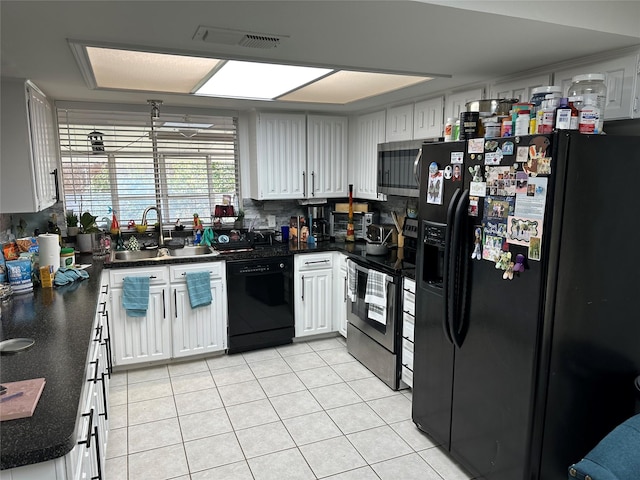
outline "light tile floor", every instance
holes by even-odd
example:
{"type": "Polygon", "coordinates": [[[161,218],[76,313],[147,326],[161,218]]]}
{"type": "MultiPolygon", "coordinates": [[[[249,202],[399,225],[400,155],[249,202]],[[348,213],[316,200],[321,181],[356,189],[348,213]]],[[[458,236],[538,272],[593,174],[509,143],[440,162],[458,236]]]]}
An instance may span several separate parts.
{"type": "Polygon", "coordinates": [[[411,390],[393,391],[347,353],[344,339],[338,337],[299,342],[285,346],[232,355],[224,355],[113,374],[110,388],[110,425],[106,470],[106,480],[254,480],[316,479],[351,480],[470,480],[469,476],[416,428],[411,419],[411,390]]]}

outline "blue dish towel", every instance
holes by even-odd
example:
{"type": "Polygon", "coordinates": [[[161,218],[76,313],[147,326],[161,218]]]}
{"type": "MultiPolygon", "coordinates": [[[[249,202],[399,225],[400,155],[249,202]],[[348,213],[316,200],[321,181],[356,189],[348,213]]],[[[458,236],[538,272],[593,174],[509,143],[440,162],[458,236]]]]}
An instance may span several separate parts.
{"type": "Polygon", "coordinates": [[[208,271],[201,272],[186,273],[186,281],[191,307],[194,308],[211,304],[212,300],[210,285],[210,275],[208,271]]]}
{"type": "Polygon", "coordinates": [[[77,280],[80,280],[89,278],[88,272],[74,268],[62,267],[56,271],[54,278],[54,285],[59,286],[66,285],[72,283],[77,280]]]}
{"type": "Polygon", "coordinates": [[[149,303],[149,277],[125,277],[123,283],[122,306],[126,311],[128,316],[135,317],[141,317],[146,316],[149,303]]]}

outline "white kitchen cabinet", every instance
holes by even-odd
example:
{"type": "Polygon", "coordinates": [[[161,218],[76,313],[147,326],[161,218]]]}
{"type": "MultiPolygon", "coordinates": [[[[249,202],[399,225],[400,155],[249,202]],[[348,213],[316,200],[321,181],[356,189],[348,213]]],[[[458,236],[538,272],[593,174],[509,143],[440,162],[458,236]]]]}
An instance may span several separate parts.
{"type": "Polygon", "coordinates": [[[39,212],[57,202],[58,165],[58,144],[53,109],[47,98],[33,83],[24,80],[3,78],[0,84],[1,94],[1,126],[0,169],[3,173],[0,177],[0,213],[39,212]]]}
{"type": "Polygon", "coordinates": [[[294,273],[295,277],[294,294],[295,336],[300,337],[332,332],[333,328],[334,303],[333,298],[334,294],[333,285],[333,260],[332,251],[322,253],[300,254],[294,257],[294,273]]]}
{"type": "Polygon", "coordinates": [[[415,103],[414,108],[413,133],[413,139],[427,139],[439,137],[443,135],[443,123],[444,99],[442,96],[431,99],[415,103]]]}
{"type": "Polygon", "coordinates": [[[251,197],[260,200],[293,199],[317,199],[331,197],[343,197],[347,195],[347,146],[348,126],[346,117],[315,115],[307,117],[303,114],[259,113],[252,117],[251,126],[252,150],[251,161],[251,197]]]}
{"type": "Polygon", "coordinates": [[[212,262],[193,265],[176,265],[170,267],[172,310],[171,328],[172,334],[172,357],[176,358],[199,354],[226,350],[227,344],[227,301],[225,283],[225,262],[212,262]],[[212,301],[210,305],[191,308],[186,280],[186,273],[209,272],[212,301]]]}
{"type": "Polygon", "coordinates": [[[348,195],[347,165],[348,131],[348,121],[346,117],[338,116],[310,115],[307,119],[307,148],[306,185],[303,197],[310,199],[344,197],[348,195]]]}
{"type": "Polygon", "coordinates": [[[164,267],[115,269],[110,272],[110,276],[113,348],[113,357],[114,365],[119,366],[167,359],[171,358],[171,325],[169,320],[170,308],[168,301],[169,294],[168,277],[168,268],[164,267]],[[150,280],[150,294],[148,310],[146,315],[142,317],[132,317],[127,315],[126,311],[122,306],[122,286],[125,276],[148,276],[150,280]]]}
{"type": "Polygon", "coordinates": [[[335,310],[334,317],[334,330],[337,330],[345,339],[347,335],[347,311],[348,307],[347,286],[347,266],[346,264],[347,256],[337,251],[334,255],[334,306],[335,310]]]}
{"type": "Polygon", "coordinates": [[[403,279],[403,294],[402,317],[402,362],[401,377],[402,381],[410,387],[413,387],[413,367],[414,345],[415,315],[415,280],[405,277],[403,279]]]}
{"type": "Polygon", "coordinates": [[[449,95],[447,95],[445,103],[445,111],[444,118],[449,118],[460,119],[460,113],[466,111],[466,103],[476,100],[483,99],[484,89],[482,88],[478,88],[472,90],[454,93],[449,95]]]}
{"type": "Polygon", "coordinates": [[[532,95],[532,90],[537,87],[551,85],[551,75],[547,73],[525,78],[507,81],[506,82],[494,83],[490,88],[489,98],[494,99],[505,99],[518,98],[520,102],[530,102],[532,95]]]}
{"type": "Polygon", "coordinates": [[[295,199],[305,198],[306,177],[306,115],[300,114],[258,113],[251,118],[251,197],[258,200],[295,199]]]}
{"type": "Polygon", "coordinates": [[[388,108],[386,115],[386,142],[413,140],[413,129],[414,105],[411,104],[388,108]]]}
{"type": "Polygon", "coordinates": [[[351,162],[349,168],[349,183],[354,185],[354,197],[361,199],[378,200],[384,200],[385,196],[377,193],[377,166],[378,144],[385,142],[385,110],[359,116],[355,119],[354,134],[354,140],[351,144],[352,152],[350,156],[351,162]]]}
{"type": "Polygon", "coordinates": [[[638,96],[640,92],[640,66],[639,53],[635,52],[616,58],[610,58],[598,62],[579,65],[554,72],[554,79],[553,84],[562,87],[565,96],[572,82],[572,76],[591,73],[602,73],[606,75],[607,96],[604,116],[605,120],[636,118],[640,117],[640,105],[638,105],[638,96]]]}

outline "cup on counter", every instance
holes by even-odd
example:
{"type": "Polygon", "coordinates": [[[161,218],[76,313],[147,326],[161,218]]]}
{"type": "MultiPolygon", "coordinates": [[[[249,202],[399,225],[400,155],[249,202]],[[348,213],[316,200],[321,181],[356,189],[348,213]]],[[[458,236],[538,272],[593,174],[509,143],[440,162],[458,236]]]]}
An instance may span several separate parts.
{"type": "Polygon", "coordinates": [[[285,226],[287,225],[281,227],[282,242],[288,242],[289,240],[289,226],[285,226]]]}

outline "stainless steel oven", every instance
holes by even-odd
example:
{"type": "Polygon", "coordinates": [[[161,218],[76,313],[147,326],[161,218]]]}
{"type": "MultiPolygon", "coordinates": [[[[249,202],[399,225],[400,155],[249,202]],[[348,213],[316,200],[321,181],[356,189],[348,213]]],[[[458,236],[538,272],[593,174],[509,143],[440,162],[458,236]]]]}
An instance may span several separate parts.
{"type": "Polygon", "coordinates": [[[347,316],[348,321],[347,332],[347,348],[350,353],[377,376],[394,390],[398,390],[401,370],[401,327],[399,322],[400,302],[400,297],[402,290],[400,275],[387,272],[386,295],[387,300],[386,311],[386,318],[384,323],[369,318],[369,304],[365,302],[367,280],[370,267],[355,262],[355,271],[357,276],[355,301],[349,301],[347,316]]]}

